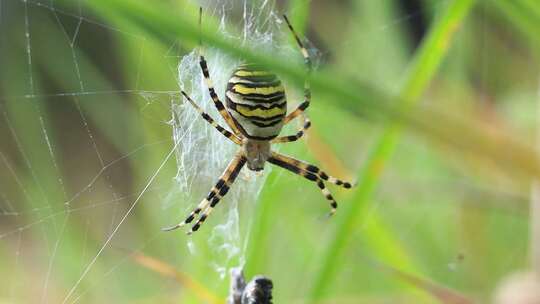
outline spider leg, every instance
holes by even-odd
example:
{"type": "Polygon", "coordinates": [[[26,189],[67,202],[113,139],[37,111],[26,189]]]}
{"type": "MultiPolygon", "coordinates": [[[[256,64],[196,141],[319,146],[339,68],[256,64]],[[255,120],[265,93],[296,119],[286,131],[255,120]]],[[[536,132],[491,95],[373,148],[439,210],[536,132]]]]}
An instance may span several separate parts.
{"type": "Polygon", "coordinates": [[[241,145],[242,142],[240,138],[239,138],[234,134],[227,130],[221,126],[208,114],[203,111],[184,91],[181,91],[182,94],[197,111],[198,112],[199,112],[203,119],[204,119],[215,128],[228,139],[239,145],[241,145]]]}
{"type": "Polygon", "coordinates": [[[240,171],[246,162],[246,158],[241,154],[239,153],[233,160],[220,180],[222,183],[222,185],[218,192],[216,191],[210,202],[206,204],[205,208],[199,218],[192,227],[188,234],[191,234],[199,229],[214,209],[214,208],[219,202],[227,193],[234,182],[240,171]]]}
{"type": "Polygon", "coordinates": [[[231,116],[225,108],[224,104],[221,101],[217,95],[213,86],[212,79],[211,81],[209,73],[207,63],[203,55],[201,53],[200,58],[200,66],[202,70],[205,81],[209,91],[209,93],[213,101],[216,108],[227,124],[232,129],[235,134],[241,134],[239,130],[236,126],[231,116]]]}
{"type": "Polygon", "coordinates": [[[220,177],[217,183],[211,190],[205,199],[203,199],[199,205],[189,214],[185,220],[173,226],[161,230],[165,231],[169,231],[177,229],[192,222],[202,211],[205,211],[201,216],[195,225],[189,233],[196,231],[208,215],[206,211],[210,206],[212,209],[228,191],[230,186],[234,181],[246,161],[245,157],[240,153],[238,153],[229,164],[224,173],[220,177]]]}
{"type": "MultiPolygon", "coordinates": [[[[267,160],[273,164],[288,170],[296,174],[300,175],[309,180],[315,182],[322,192],[326,199],[330,201],[331,209],[330,215],[333,215],[336,211],[337,207],[337,203],[323,182],[323,178],[319,175],[322,171],[318,170],[319,174],[312,171],[315,166],[309,165],[305,163],[290,157],[274,152],[272,152],[271,157],[267,160]]],[[[330,183],[329,176],[325,174],[325,176],[330,183]]]]}
{"type": "MultiPolygon", "coordinates": [[[[202,42],[200,39],[200,59],[199,63],[204,77],[207,88],[216,108],[227,124],[233,131],[237,135],[241,133],[237,126],[236,126],[232,117],[226,109],[224,105],[219,98],[216,93],[210,75],[208,68],[207,63],[203,54],[203,49],[202,42]]],[[[202,21],[202,8],[200,8],[199,13],[199,27],[201,27],[202,21]]]]}
{"type": "Polygon", "coordinates": [[[350,182],[339,179],[328,174],[314,165],[312,165],[297,159],[273,152],[271,156],[286,160],[287,162],[303,171],[315,174],[316,175],[323,180],[328,182],[342,187],[348,189],[352,188],[354,184],[350,182]]]}
{"type": "Polygon", "coordinates": [[[307,69],[307,73],[306,78],[304,85],[304,101],[292,112],[286,116],[284,120],[284,124],[286,124],[304,112],[308,107],[310,103],[311,99],[311,92],[310,85],[308,79],[312,71],[312,64],[311,59],[307,50],[299,37],[292,26],[288,19],[286,15],[283,15],[284,19],[293,35],[299,47],[303,57],[307,69]]]}
{"type": "Polygon", "coordinates": [[[301,161],[297,160],[299,164],[298,165],[304,168],[309,172],[316,174],[323,180],[328,182],[342,187],[346,189],[350,189],[355,184],[350,182],[339,179],[328,174],[321,170],[316,166],[305,163],[301,161]]]}
{"type": "Polygon", "coordinates": [[[305,120],[303,127],[294,135],[278,137],[272,140],[271,143],[285,143],[297,141],[299,139],[305,134],[306,130],[310,128],[311,124],[310,120],[306,117],[305,120]]]}

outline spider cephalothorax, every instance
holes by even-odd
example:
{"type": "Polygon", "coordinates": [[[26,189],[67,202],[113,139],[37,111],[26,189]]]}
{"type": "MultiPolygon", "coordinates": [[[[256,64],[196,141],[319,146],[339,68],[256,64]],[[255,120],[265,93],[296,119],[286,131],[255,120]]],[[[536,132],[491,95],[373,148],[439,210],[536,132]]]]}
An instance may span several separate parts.
{"type": "Polygon", "coordinates": [[[243,148],[243,152],[246,158],[247,166],[250,170],[256,171],[260,171],[264,169],[264,165],[271,155],[270,146],[270,142],[268,141],[250,139],[246,138],[243,142],[242,146],[243,148]]]}
{"type": "MultiPolygon", "coordinates": [[[[219,125],[206,113],[182,90],[182,94],[204,119],[230,140],[241,147],[208,195],[189,215],[185,220],[176,225],[163,230],[173,230],[192,222],[198,217],[198,219],[188,233],[197,231],[223,196],[227,193],[243,166],[247,164],[248,169],[256,171],[262,171],[266,162],[276,165],[302,176],[311,181],[315,182],[331,205],[331,214],[335,213],[337,206],[336,202],[325,185],[324,181],[347,188],[351,188],[351,184],[328,175],[317,167],[279,153],[271,151],[271,144],[292,142],[300,139],[311,125],[309,120],[303,114],[310,102],[311,93],[308,81],[304,84],[304,101],[293,111],[286,116],[287,106],[285,92],[280,80],[271,72],[255,64],[240,64],[229,79],[226,92],[227,109],[217,95],[213,86],[205,58],[201,54],[200,65],[211,97],[217,109],[232,132],[219,125]],[[305,117],[304,127],[294,135],[278,137],[282,127],[298,116],[305,117]]],[[[300,48],[309,72],[311,71],[311,61],[308,53],[286,17],[284,16],[286,22],[300,48]]]]}

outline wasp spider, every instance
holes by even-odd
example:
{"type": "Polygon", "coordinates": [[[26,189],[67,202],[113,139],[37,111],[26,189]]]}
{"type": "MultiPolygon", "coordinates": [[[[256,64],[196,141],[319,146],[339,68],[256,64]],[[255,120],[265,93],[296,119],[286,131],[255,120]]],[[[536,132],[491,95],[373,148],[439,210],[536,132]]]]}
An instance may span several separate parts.
{"type": "MultiPolygon", "coordinates": [[[[310,104],[311,94],[309,83],[306,78],[304,86],[304,101],[293,111],[286,116],[287,105],[285,93],[282,83],[275,74],[255,64],[245,63],[238,66],[229,79],[225,95],[227,107],[221,102],[216,93],[210,78],[206,60],[201,53],[200,58],[200,66],[211,97],[217,109],[232,132],[217,124],[213,118],[202,110],[183,90],[181,94],[200,114],[203,118],[228,139],[241,147],[208,195],[188,216],[185,220],[176,225],[162,230],[168,231],[176,229],[192,222],[197,219],[188,234],[198,230],[211,213],[213,209],[226,194],[245,164],[250,170],[259,171],[263,170],[265,163],[269,162],[301,176],[315,183],[319,187],[331,206],[331,214],[335,213],[337,204],[330,192],[325,186],[324,181],[347,188],[351,188],[351,183],[330,176],[315,166],[271,150],[271,144],[293,142],[301,138],[310,126],[310,121],[306,118],[303,127],[294,135],[278,137],[283,126],[304,113],[310,104]]],[[[311,62],[308,52],[285,15],[284,19],[293,35],[301,51],[309,74],[311,70],[311,62]]]]}

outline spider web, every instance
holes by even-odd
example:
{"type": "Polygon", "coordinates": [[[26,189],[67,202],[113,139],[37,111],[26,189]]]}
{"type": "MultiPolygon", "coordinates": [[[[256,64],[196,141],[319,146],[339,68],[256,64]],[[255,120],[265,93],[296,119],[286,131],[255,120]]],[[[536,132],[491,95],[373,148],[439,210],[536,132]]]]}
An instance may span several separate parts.
{"type": "MultiPolygon", "coordinates": [[[[216,183],[217,179],[239,148],[220,134],[200,116],[192,106],[181,99],[172,103],[173,118],[171,123],[173,128],[173,137],[178,147],[176,151],[177,169],[176,179],[178,190],[183,199],[192,203],[184,213],[188,214],[199,202],[201,197],[205,197],[209,190],[208,186],[216,183]]],[[[280,47],[277,42],[280,19],[274,12],[272,1],[263,1],[256,9],[246,2],[223,1],[218,3],[202,3],[205,14],[207,12],[220,21],[220,33],[234,41],[262,52],[273,52],[290,55],[291,49],[287,47],[280,47]],[[235,11],[243,11],[243,17],[239,26],[242,30],[240,34],[235,34],[236,29],[227,29],[229,15],[235,11]]],[[[229,264],[233,259],[243,265],[243,251],[246,244],[241,237],[238,214],[238,204],[242,201],[255,201],[263,183],[265,175],[243,169],[238,180],[227,195],[228,213],[225,217],[226,221],[212,228],[209,244],[217,249],[218,257],[212,263],[224,279],[228,269],[235,266],[229,264]]],[[[225,92],[227,81],[233,71],[241,62],[213,48],[195,49],[181,58],[178,67],[178,78],[179,88],[183,89],[193,99],[222,126],[228,126],[215,109],[199,66],[199,56],[202,51],[208,64],[212,80],[217,92],[225,92]]],[[[195,253],[196,249],[193,243],[189,243],[190,250],[195,253]]],[[[219,93],[221,101],[225,102],[225,96],[219,93]]]]}
{"type": "MultiPolygon", "coordinates": [[[[21,13],[23,19],[17,25],[21,31],[15,34],[4,33],[2,42],[10,41],[17,34],[23,37],[24,64],[27,87],[18,92],[2,94],[2,117],[12,144],[5,152],[0,153],[0,159],[10,175],[11,181],[31,207],[19,208],[6,189],[2,189],[2,216],[8,218],[9,224],[1,230],[0,239],[9,240],[15,248],[15,268],[20,266],[21,250],[28,241],[24,238],[31,230],[41,230],[45,256],[39,259],[47,260],[40,296],[34,297],[45,304],[56,295],[50,295],[51,283],[58,260],[64,258],[59,252],[76,217],[80,214],[93,219],[103,212],[109,213],[109,223],[93,223],[85,221],[85,243],[89,242],[92,227],[101,226],[102,240],[96,240],[97,250],[91,254],[86,243],[79,263],[80,274],[64,297],[56,298],[63,303],[76,303],[92,288],[80,288],[103,255],[121,245],[113,243],[121,239],[121,229],[142,199],[156,193],[162,210],[167,210],[183,200],[182,212],[171,212],[173,221],[177,221],[187,214],[216,180],[237,147],[225,140],[204,122],[191,107],[187,107],[179,97],[179,87],[186,88],[208,113],[215,112],[204,87],[195,52],[182,57],[172,55],[179,45],[173,45],[165,52],[161,61],[168,65],[172,78],[177,80],[179,86],[163,90],[156,89],[148,90],[140,89],[143,78],[140,72],[147,38],[86,17],[82,2],[78,2],[73,12],[57,7],[54,1],[20,1],[0,2],[1,16],[6,16],[6,10],[21,13]],[[100,145],[101,130],[90,122],[84,109],[86,103],[110,96],[137,98],[144,103],[143,110],[156,104],[161,107],[169,104],[173,118],[169,120],[159,119],[153,123],[172,125],[172,137],[138,145],[117,156],[106,155],[100,145]],[[85,82],[85,71],[87,60],[78,48],[83,34],[88,31],[106,32],[119,40],[126,40],[141,45],[140,54],[135,63],[135,83],[133,88],[119,89],[109,87],[105,82],[85,82]],[[67,190],[60,163],[63,156],[51,138],[52,122],[47,119],[46,104],[51,100],[72,102],[79,119],[79,134],[84,136],[96,174],[83,179],[77,191],[67,190]],[[56,36],[64,46],[67,56],[61,60],[71,66],[75,82],[68,84],[69,91],[57,91],[38,88],[36,81],[36,59],[45,49],[40,42],[35,41],[37,29],[33,22],[42,22],[45,17],[57,30],[56,36]],[[40,182],[45,178],[37,169],[26,145],[20,138],[19,131],[10,114],[11,102],[28,102],[35,115],[39,138],[45,148],[45,159],[54,175],[54,190],[40,182]],[[119,194],[113,175],[133,159],[156,146],[170,146],[169,150],[147,175],[138,190],[126,195],[119,194]],[[171,184],[154,182],[162,170],[176,156],[177,172],[171,184]],[[32,184],[43,203],[34,205],[36,198],[30,193],[28,183],[32,184]],[[19,165],[27,169],[30,181],[21,176],[19,165]],[[101,188],[108,192],[109,199],[99,200],[101,188]],[[47,192],[57,190],[59,194],[52,200],[47,192]],[[18,159],[12,159],[10,148],[14,148],[18,159]]],[[[224,221],[213,228],[207,245],[217,249],[214,259],[209,262],[223,277],[232,258],[241,259],[240,237],[237,205],[240,200],[255,200],[264,179],[246,172],[239,178],[249,182],[239,182],[227,197],[230,206],[224,221]]],[[[206,4],[204,9],[212,16],[218,16],[222,22],[221,31],[233,38],[262,47],[273,45],[274,41],[270,23],[275,23],[272,7],[268,1],[254,13],[254,9],[243,3],[244,20],[242,37],[235,37],[225,29],[226,12],[234,9],[232,3],[206,4]],[[263,20],[263,22],[255,26],[254,20],[263,20]]],[[[223,87],[227,77],[238,62],[210,48],[207,57],[217,88],[223,87]]],[[[11,298],[16,299],[21,286],[13,281],[9,293],[11,298]]],[[[143,241],[139,249],[144,248],[159,235],[157,230],[155,235],[143,241]]],[[[120,263],[103,273],[106,278],[125,261],[125,256],[120,263]]],[[[187,245],[193,254],[197,251],[196,245],[188,240],[187,245]]],[[[7,23],[11,21],[3,17],[0,21],[7,23]]]]}
{"type": "MultiPolygon", "coordinates": [[[[207,240],[186,239],[182,233],[165,234],[158,229],[181,220],[210,190],[237,148],[204,122],[193,109],[180,98],[179,89],[184,88],[195,101],[224,126],[207,93],[199,68],[196,51],[180,56],[181,42],[164,49],[160,58],[148,58],[144,55],[155,45],[139,32],[126,31],[122,25],[106,24],[87,11],[82,0],[69,9],[57,5],[54,0],[0,0],[0,61],[3,67],[13,60],[18,68],[9,72],[25,86],[0,87],[0,169],[0,248],[1,267],[10,267],[13,278],[0,286],[0,302],[56,303],[109,302],[113,299],[125,299],[115,279],[119,273],[138,274],[129,263],[131,252],[146,251],[165,257],[173,264],[180,264],[185,257],[175,252],[176,248],[193,254],[187,258],[205,257],[200,263],[222,277],[230,267],[242,264],[246,241],[244,236],[254,223],[238,219],[244,204],[248,215],[266,177],[243,170],[234,187],[212,216],[214,222],[204,224],[208,232],[207,240]],[[131,58],[111,58],[103,63],[82,51],[109,45],[113,43],[138,45],[138,55],[131,58]],[[172,81],[166,84],[155,83],[144,72],[148,64],[161,65],[172,81]],[[128,69],[133,78],[127,85],[119,79],[117,69],[128,69]],[[62,54],[51,52],[50,44],[61,45],[62,54]],[[133,121],[121,115],[123,109],[132,111],[133,121]],[[58,79],[66,79],[66,72],[71,76],[69,82],[61,83],[58,79]],[[141,223],[153,227],[142,232],[141,223]],[[147,129],[130,129],[145,124],[147,129]],[[160,214],[150,219],[144,216],[148,214],[160,214]],[[105,69],[96,71],[92,63],[105,69]],[[69,268],[68,275],[60,267],[69,268]],[[42,79],[54,79],[47,83],[42,79]]],[[[254,8],[243,2],[225,1],[218,4],[209,1],[201,3],[207,16],[221,20],[220,32],[245,45],[275,50],[290,59],[297,50],[277,45],[282,29],[272,1],[263,1],[261,6],[254,8]],[[237,27],[243,29],[240,35],[227,27],[232,12],[244,12],[237,27]]],[[[212,48],[206,48],[206,56],[217,91],[223,92],[227,78],[238,61],[212,48]]],[[[376,37],[422,12],[402,16],[370,31],[376,37]]],[[[151,280],[140,282],[159,290],[151,280]]],[[[403,231],[405,237],[412,227],[403,231]]]]}

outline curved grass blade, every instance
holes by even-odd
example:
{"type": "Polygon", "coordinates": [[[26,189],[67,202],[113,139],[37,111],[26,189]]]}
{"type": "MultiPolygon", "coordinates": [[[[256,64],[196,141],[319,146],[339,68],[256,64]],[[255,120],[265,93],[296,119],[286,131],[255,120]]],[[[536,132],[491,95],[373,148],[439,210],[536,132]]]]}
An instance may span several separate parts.
{"type": "MultiPolygon", "coordinates": [[[[335,261],[345,250],[354,226],[366,212],[368,202],[376,187],[383,171],[384,164],[391,156],[397,143],[401,128],[397,125],[389,125],[371,152],[367,163],[357,178],[360,182],[356,191],[347,208],[339,219],[338,226],[321,258],[321,269],[316,275],[310,296],[312,300],[319,299],[324,293],[333,280],[337,272],[335,261]]],[[[447,52],[454,34],[473,6],[474,0],[458,0],[452,2],[446,9],[443,15],[433,27],[423,43],[410,67],[408,77],[401,91],[402,102],[400,106],[408,107],[417,102],[433,77],[447,52]]]]}
{"type": "Polygon", "coordinates": [[[136,252],[131,255],[131,257],[136,263],[165,277],[171,278],[175,280],[183,286],[191,290],[202,302],[214,304],[224,304],[225,302],[201,284],[186,274],[179,271],[170,265],[154,258],[136,252]]]}
{"type": "MultiPolygon", "coordinates": [[[[423,44],[421,52],[409,72],[410,78],[399,96],[392,96],[372,86],[345,78],[328,71],[319,71],[311,76],[310,80],[313,90],[317,91],[322,100],[332,100],[332,103],[360,119],[370,117],[389,124],[385,137],[394,137],[392,129],[399,129],[395,123],[398,122],[427,137],[443,143],[454,149],[477,155],[490,160],[505,168],[510,175],[517,172],[528,177],[540,175],[540,162],[530,144],[523,143],[511,136],[502,132],[494,134],[478,123],[462,116],[454,116],[434,105],[415,105],[415,111],[406,111],[414,103],[415,97],[432,77],[450,43],[450,39],[459,26],[461,20],[472,5],[473,0],[456,0],[449,3],[451,13],[446,13],[439,21],[423,44]]],[[[217,30],[210,26],[199,32],[196,19],[196,10],[186,16],[176,16],[158,3],[149,4],[145,2],[130,0],[94,0],[86,4],[101,14],[131,23],[145,31],[149,37],[170,44],[180,38],[185,46],[196,45],[200,34],[206,43],[222,50],[230,55],[249,61],[258,63],[282,75],[293,84],[301,86],[304,80],[305,72],[303,65],[290,63],[243,47],[217,34],[217,30]]],[[[387,148],[383,145],[378,145],[375,150],[382,152],[373,154],[382,155],[387,148]]],[[[381,142],[388,143],[394,139],[387,139],[381,142]]]]}

